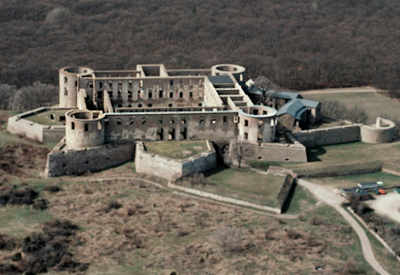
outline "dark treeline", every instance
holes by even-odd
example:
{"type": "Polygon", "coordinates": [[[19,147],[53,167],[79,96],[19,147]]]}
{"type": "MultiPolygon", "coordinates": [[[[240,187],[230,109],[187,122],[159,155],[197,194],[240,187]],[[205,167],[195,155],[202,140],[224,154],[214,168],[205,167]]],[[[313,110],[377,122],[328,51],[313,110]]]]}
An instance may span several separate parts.
{"type": "Polygon", "coordinates": [[[294,89],[357,86],[377,83],[382,87],[394,87],[393,81],[398,78],[397,58],[400,52],[399,42],[400,28],[400,0],[285,0],[218,0],[168,0],[86,0],[72,1],[50,0],[14,0],[0,2],[0,82],[20,87],[30,85],[36,81],[55,84],[57,80],[57,68],[68,65],[86,65],[99,69],[130,68],[139,63],[163,63],[170,67],[207,67],[219,63],[237,63],[246,66],[251,76],[264,75],[283,87],[294,89]]]}

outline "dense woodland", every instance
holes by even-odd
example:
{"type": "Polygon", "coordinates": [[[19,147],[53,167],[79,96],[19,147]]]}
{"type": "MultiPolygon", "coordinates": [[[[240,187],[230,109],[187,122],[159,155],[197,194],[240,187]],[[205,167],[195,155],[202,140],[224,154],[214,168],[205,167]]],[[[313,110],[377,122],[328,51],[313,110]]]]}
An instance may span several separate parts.
{"type": "Polygon", "coordinates": [[[396,89],[400,68],[398,64],[400,33],[400,0],[247,0],[204,0],[200,1],[194,0],[85,0],[73,1],[51,0],[9,0],[0,2],[0,83],[18,86],[30,86],[36,81],[57,85],[57,69],[68,65],[87,65],[98,69],[131,68],[138,63],[163,63],[170,67],[208,67],[217,63],[238,63],[247,67],[250,75],[254,77],[262,75],[283,87],[299,90],[326,87],[342,87],[372,84],[396,89]]]}

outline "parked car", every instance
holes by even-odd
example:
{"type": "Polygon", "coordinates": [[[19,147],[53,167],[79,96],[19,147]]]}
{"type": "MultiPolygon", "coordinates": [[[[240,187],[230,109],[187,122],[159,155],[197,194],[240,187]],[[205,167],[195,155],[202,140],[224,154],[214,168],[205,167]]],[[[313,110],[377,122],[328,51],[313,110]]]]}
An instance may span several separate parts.
{"type": "Polygon", "coordinates": [[[380,188],[378,188],[376,192],[377,195],[386,195],[386,191],[384,189],[380,188]]]}

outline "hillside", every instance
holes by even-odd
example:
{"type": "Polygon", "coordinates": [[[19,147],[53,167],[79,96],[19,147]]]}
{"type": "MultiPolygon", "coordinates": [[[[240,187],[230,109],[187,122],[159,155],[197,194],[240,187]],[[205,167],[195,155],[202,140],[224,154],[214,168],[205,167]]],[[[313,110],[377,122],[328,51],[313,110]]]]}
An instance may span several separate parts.
{"type": "Polygon", "coordinates": [[[394,79],[389,72],[397,72],[396,58],[400,50],[397,46],[399,38],[399,26],[400,2],[392,0],[365,0],[351,1],[317,0],[293,1],[263,0],[242,1],[238,0],[203,1],[185,0],[171,0],[167,2],[159,0],[138,0],[133,2],[126,0],[87,0],[71,1],[49,0],[16,0],[0,2],[0,52],[0,82],[20,86],[30,85],[35,81],[54,84],[58,81],[56,69],[68,65],[88,65],[99,69],[129,68],[138,63],[164,63],[169,67],[208,67],[213,64],[226,62],[243,64],[248,68],[251,76],[264,75],[285,88],[306,89],[325,87],[357,86],[374,83],[385,83],[394,79]]]}

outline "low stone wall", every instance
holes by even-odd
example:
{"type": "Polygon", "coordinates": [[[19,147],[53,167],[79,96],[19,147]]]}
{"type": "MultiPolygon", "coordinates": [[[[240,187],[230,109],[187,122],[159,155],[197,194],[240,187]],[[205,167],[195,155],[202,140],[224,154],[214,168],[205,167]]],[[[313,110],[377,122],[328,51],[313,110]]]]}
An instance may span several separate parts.
{"type": "Polygon", "coordinates": [[[65,150],[65,141],[64,139],[48,154],[45,175],[48,177],[53,177],[67,175],[79,175],[88,172],[93,172],[103,170],[123,163],[132,160],[134,156],[134,144],[111,144],[80,150],[65,150]]]}
{"type": "Polygon", "coordinates": [[[395,124],[391,121],[386,119],[380,118],[376,119],[380,122],[379,123],[372,125],[365,125],[361,126],[361,138],[362,142],[369,143],[385,143],[392,142],[394,139],[396,135],[396,128],[395,124]]]}
{"type": "Polygon", "coordinates": [[[326,128],[307,130],[301,131],[294,133],[294,137],[300,142],[304,145],[308,147],[314,147],[335,144],[354,142],[361,140],[360,130],[361,124],[351,124],[353,125],[338,126],[326,128]]]}
{"type": "Polygon", "coordinates": [[[280,209],[261,205],[256,204],[241,200],[231,198],[218,195],[206,192],[191,188],[180,186],[169,182],[168,187],[187,193],[201,197],[207,198],[218,201],[232,204],[241,206],[248,207],[260,210],[272,212],[278,214],[280,214],[280,209]]]}
{"type": "Polygon", "coordinates": [[[230,147],[230,155],[232,160],[232,164],[236,166],[247,166],[249,161],[267,161],[290,162],[307,162],[307,157],[306,148],[302,144],[298,143],[291,144],[269,143],[263,143],[259,145],[243,143],[231,142],[230,147]]]}
{"type": "Polygon", "coordinates": [[[137,172],[152,175],[170,180],[175,180],[182,177],[216,168],[217,164],[217,160],[216,153],[208,141],[206,142],[210,152],[201,153],[192,157],[182,160],[174,159],[147,152],[144,147],[143,143],[137,143],[136,148],[135,167],[137,172]]]}
{"type": "Polygon", "coordinates": [[[351,175],[367,174],[381,171],[383,165],[381,161],[364,161],[362,162],[356,162],[341,164],[324,165],[310,166],[312,167],[295,168],[293,169],[294,175],[297,175],[297,177],[333,177],[351,175]]]}
{"type": "Polygon", "coordinates": [[[53,142],[57,142],[61,140],[65,135],[65,125],[51,125],[53,126],[39,124],[24,118],[50,110],[64,110],[64,108],[54,108],[42,107],[40,108],[29,111],[13,116],[8,119],[7,131],[13,134],[24,136],[28,138],[42,143],[53,142]]]}
{"type": "Polygon", "coordinates": [[[283,185],[282,186],[277,198],[279,202],[280,208],[280,212],[282,213],[286,212],[290,205],[296,186],[296,179],[290,175],[286,175],[286,177],[283,185]]]}

